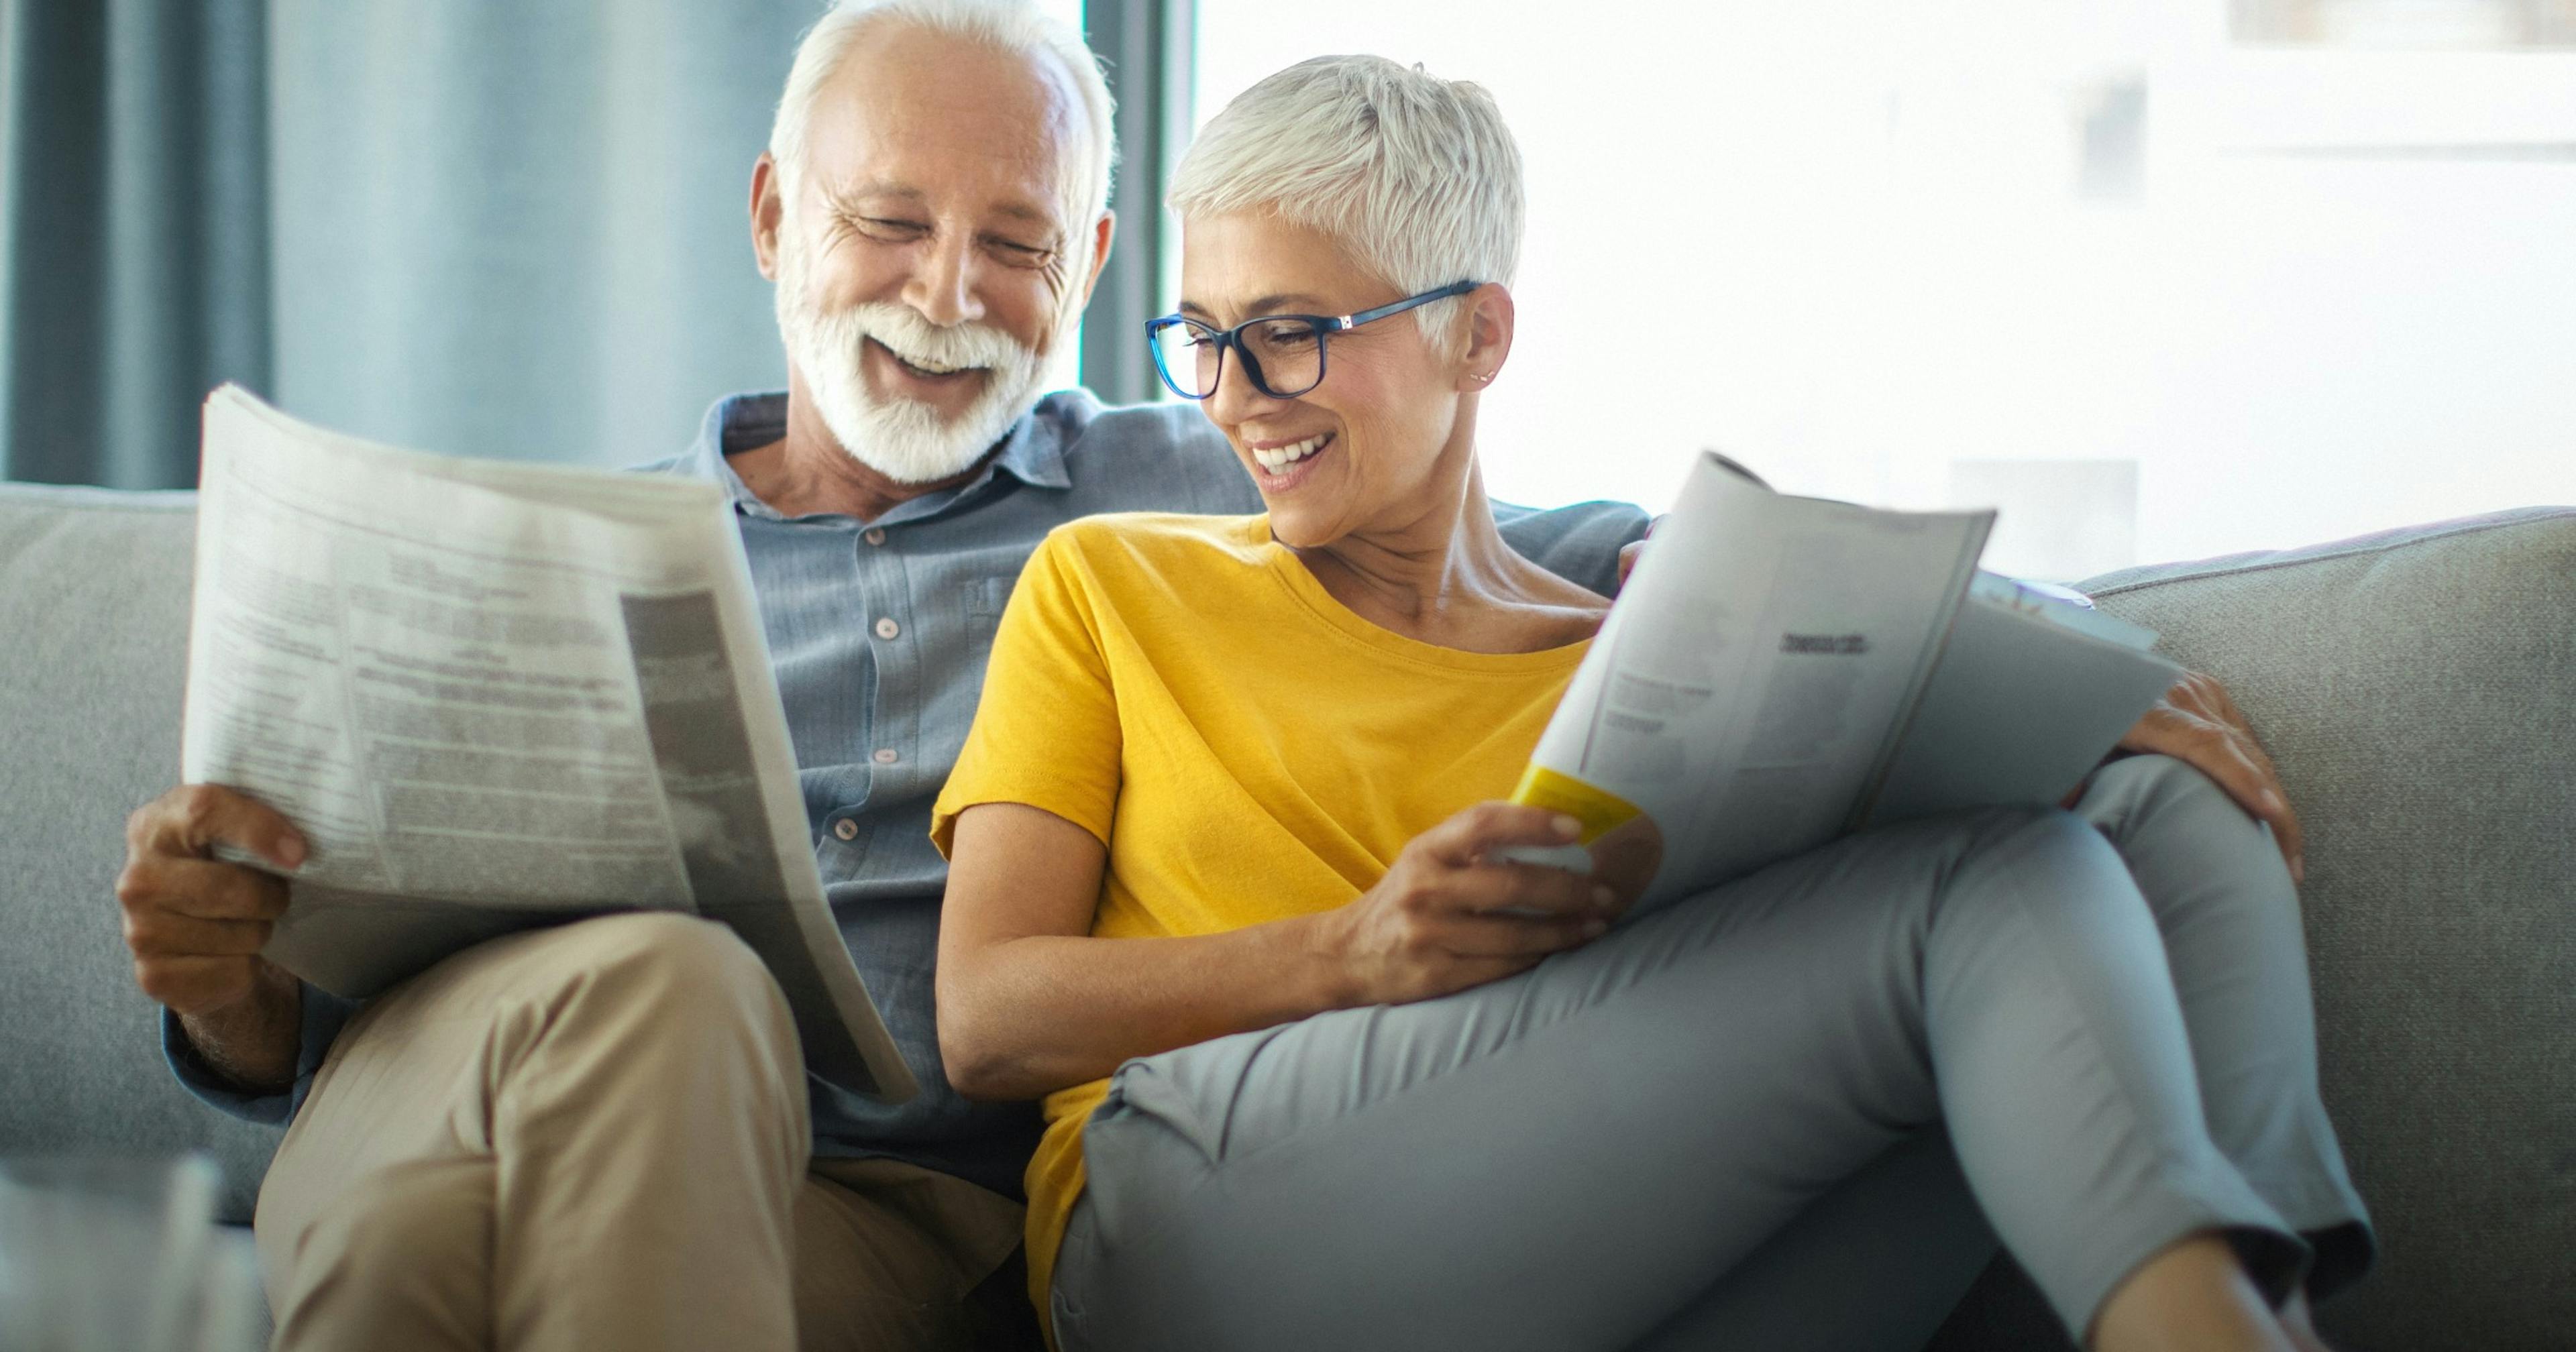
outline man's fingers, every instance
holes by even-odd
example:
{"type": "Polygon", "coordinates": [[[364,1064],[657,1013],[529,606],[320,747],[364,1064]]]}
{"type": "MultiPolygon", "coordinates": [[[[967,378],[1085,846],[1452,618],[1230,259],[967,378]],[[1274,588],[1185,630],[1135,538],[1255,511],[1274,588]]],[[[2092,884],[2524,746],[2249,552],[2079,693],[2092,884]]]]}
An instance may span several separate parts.
{"type": "Polygon", "coordinates": [[[259,920],[210,920],[166,910],[128,911],[123,928],[127,945],[137,957],[180,958],[211,956],[244,957],[261,952],[274,930],[273,923],[259,920]]]}
{"type": "Polygon", "coordinates": [[[243,998],[255,984],[258,959],[252,957],[208,956],[137,958],[134,963],[137,984],[150,999],[183,1013],[203,1013],[243,998]]]}
{"type": "Polygon", "coordinates": [[[286,871],[300,866],[308,853],[306,843],[285,816],[245,795],[214,785],[180,785],[138,812],[129,822],[129,839],[139,852],[205,858],[219,843],[244,849],[286,871]]]}
{"type": "Polygon", "coordinates": [[[285,912],[289,895],[287,884],[280,878],[238,865],[194,858],[152,857],[132,862],[118,878],[117,897],[129,908],[162,909],[201,919],[219,921],[273,921],[285,912]]]}

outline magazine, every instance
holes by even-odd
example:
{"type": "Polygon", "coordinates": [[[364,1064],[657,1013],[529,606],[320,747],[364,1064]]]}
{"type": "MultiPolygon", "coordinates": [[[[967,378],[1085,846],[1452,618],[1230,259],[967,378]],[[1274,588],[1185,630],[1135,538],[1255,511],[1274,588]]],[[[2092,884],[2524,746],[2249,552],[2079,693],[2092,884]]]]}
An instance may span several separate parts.
{"type": "Polygon", "coordinates": [[[2058,804],[2176,679],[2180,669],[2151,651],[2155,633],[1974,567],[1993,523],[1992,512],[1896,512],[1776,493],[1724,456],[1704,453],[1655,533],[1541,739],[1513,800],[1563,811],[1584,823],[1576,845],[1511,851],[1511,857],[1595,872],[1650,909],[1879,823],[1974,807],[2058,804]]]}
{"type": "Polygon", "coordinates": [[[266,956],[327,992],[362,999],[482,939],[604,912],[653,908],[700,915],[730,926],[771,970],[793,1011],[809,1068],[832,1082],[897,1102],[917,1092],[834,926],[815,864],[792,751],[730,503],[716,484],[611,471],[447,458],[375,445],[302,424],[229,384],[207,399],[183,740],[183,778],[233,787],[280,810],[309,843],[266,956]]]}

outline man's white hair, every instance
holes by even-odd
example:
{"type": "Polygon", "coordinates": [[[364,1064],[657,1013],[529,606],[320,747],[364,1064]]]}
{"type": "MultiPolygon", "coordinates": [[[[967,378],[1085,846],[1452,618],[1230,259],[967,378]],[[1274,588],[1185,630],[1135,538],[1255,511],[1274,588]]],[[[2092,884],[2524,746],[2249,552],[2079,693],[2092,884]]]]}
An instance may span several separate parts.
{"type": "Polygon", "coordinates": [[[814,99],[858,37],[877,21],[895,22],[985,43],[1003,50],[1051,61],[1062,69],[1077,98],[1082,143],[1075,161],[1067,166],[1067,247],[1087,259],[1090,228],[1108,208],[1116,145],[1113,101],[1099,64],[1078,33],[1037,8],[1032,0],[838,0],[801,40],[773,122],[768,148],[790,187],[801,181],[814,99]]]}
{"type": "MultiPolygon", "coordinates": [[[[1205,126],[1172,175],[1168,203],[1183,218],[1258,211],[1332,235],[1391,286],[1408,296],[1464,280],[1510,284],[1516,274],[1523,223],[1522,171],[1517,147],[1490,92],[1470,82],[1445,80],[1375,55],[1315,57],[1271,75],[1241,94],[1205,126]]],[[[1416,310],[1423,333],[1437,351],[1453,351],[1455,305],[1445,300],[1416,310]]]]}

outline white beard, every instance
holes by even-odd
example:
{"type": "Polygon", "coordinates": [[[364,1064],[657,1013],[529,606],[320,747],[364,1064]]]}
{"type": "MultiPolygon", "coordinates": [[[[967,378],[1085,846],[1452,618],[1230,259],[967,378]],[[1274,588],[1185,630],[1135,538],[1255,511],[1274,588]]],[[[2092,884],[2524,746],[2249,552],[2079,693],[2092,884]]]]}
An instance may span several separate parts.
{"type": "Polygon", "coordinates": [[[847,454],[899,483],[931,483],[963,473],[997,443],[1029,408],[1047,374],[1047,364],[1037,353],[998,328],[970,321],[945,328],[933,325],[907,305],[864,302],[826,315],[807,298],[801,246],[782,232],[775,309],[784,344],[820,417],[847,454]],[[871,338],[905,362],[940,368],[979,368],[987,372],[983,392],[952,421],[931,405],[899,396],[881,400],[870,390],[861,367],[864,343],[871,338]]]}

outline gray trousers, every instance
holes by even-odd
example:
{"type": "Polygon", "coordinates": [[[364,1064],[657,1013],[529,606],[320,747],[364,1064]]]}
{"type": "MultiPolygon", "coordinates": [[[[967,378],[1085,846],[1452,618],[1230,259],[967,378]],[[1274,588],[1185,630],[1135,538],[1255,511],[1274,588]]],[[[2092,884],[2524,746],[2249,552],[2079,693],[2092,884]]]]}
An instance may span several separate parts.
{"type": "Polygon", "coordinates": [[[1647,916],[1517,977],[1421,1004],[1346,1010],[1127,1062],[1085,1131],[1088,1182],[1055,1267],[1052,1314],[1066,1352],[1118,1349],[1919,1348],[1989,1259],[2000,1235],[2079,1339],[2107,1293],[2145,1258],[2189,1232],[2221,1228],[2274,1299],[2304,1280],[2320,1295],[2368,1266],[2372,1239],[2318,1096],[2311,1006],[2297,899],[2271,839],[2197,772],[2158,756],[2106,766],[2075,813],[1994,811],[1867,832],[1647,916]]]}

